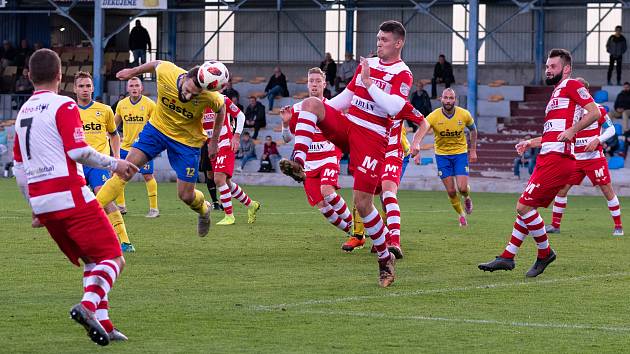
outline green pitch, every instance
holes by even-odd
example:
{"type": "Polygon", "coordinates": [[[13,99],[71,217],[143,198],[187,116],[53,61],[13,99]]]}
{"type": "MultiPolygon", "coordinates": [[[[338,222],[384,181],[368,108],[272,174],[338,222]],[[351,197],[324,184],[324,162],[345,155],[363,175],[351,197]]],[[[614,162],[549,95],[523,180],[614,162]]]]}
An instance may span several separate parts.
{"type": "MultiPolygon", "coordinates": [[[[301,188],[244,186],[247,192],[263,204],[255,225],[246,224],[246,209],[234,201],[237,224],[232,227],[212,227],[209,237],[202,239],[196,236],[196,215],[176,199],[175,184],[159,184],[160,219],[150,220],[143,217],[148,208],[144,183],[132,183],[127,190],[127,228],[138,253],[125,255],[128,264],[110,296],[110,315],[115,325],[131,339],[126,343],[100,348],[90,342],[83,329],[68,318],[68,309],[80,300],[82,271],[69,263],[43,229],[30,229],[30,212],[11,179],[0,181],[0,352],[86,353],[97,349],[123,353],[144,352],[270,352],[361,352],[483,352],[626,352],[630,346],[630,259],[627,238],[612,238],[612,222],[603,197],[570,197],[561,234],[549,237],[559,257],[538,279],[525,279],[524,274],[535,259],[535,246],[531,238],[525,241],[513,272],[482,273],[475,266],[498,255],[506,244],[512,228],[517,194],[472,194],[476,206],[467,229],[461,229],[444,192],[401,192],[399,196],[402,212],[402,236],[405,258],[397,264],[397,281],[388,289],[377,288],[377,262],[367,247],[350,255],[339,250],[344,237],[307,204],[301,188]]],[[[622,212],[629,211],[630,199],[621,197],[622,212]]],[[[221,212],[213,212],[213,223],[221,219],[221,212]]],[[[544,210],[543,219],[550,220],[550,211],[544,210]]]]}

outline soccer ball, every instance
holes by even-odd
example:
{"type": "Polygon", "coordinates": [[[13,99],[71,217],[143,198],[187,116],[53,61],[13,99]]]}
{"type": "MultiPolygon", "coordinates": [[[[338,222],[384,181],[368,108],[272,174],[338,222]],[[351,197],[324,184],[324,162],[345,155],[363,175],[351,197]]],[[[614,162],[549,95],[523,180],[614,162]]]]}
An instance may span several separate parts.
{"type": "Polygon", "coordinates": [[[200,67],[198,71],[197,77],[199,82],[203,89],[211,91],[219,91],[225,86],[229,79],[229,73],[227,67],[219,61],[205,61],[200,67]]]}

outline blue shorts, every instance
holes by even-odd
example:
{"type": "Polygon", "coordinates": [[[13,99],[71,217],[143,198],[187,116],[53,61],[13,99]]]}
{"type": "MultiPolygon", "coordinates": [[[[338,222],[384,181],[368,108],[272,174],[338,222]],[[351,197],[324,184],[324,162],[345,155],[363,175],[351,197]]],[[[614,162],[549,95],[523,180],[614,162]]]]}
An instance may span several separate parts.
{"type": "Polygon", "coordinates": [[[92,190],[103,185],[111,176],[110,172],[107,170],[94,168],[83,165],[84,176],[88,186],[92,188],[92,190]]]}
{"type": "Polygon", "coordinates": [[[178,142],[159,131],[149,122],[143,129],[139,135],[138,139],[131,147],[141,150],[147,156],[148,160],[152,160],[160,153],[165,150],[167,151],[169,163],[176,173],[178,179],[187,182],[196,183],[198,174],[197,168],[199,163],[200,151],[200,147],[192,147],[178,142]]]}
{"type": "MultiPolygon", "coordinates": [[[[150,161],[140,168],[139,172],[144,175],[146,175],[153,174],[154,170],[154,162],[155,161],[151,160],[150,161]]],[[[126,159],[127,155],[128,155],[128,151],[121,148],[120,151],[120,155],[121,159],[126,159]]]]}
{"type": "Polygon", "coordinates": [[[453,176],[469,176],[468,153],[460,153],[462,154],[448,155],[441,155],[435,154],[438,171],[438,176],[442,179],[453,176]]]}
{"type": "Polygon", "coordinates": [[[403,178],[408,164],[410,160],[411,156],[412,155],[408,154],[403,159],[401,172],[400,179],[402,182],[402,178],[403,178]]]}

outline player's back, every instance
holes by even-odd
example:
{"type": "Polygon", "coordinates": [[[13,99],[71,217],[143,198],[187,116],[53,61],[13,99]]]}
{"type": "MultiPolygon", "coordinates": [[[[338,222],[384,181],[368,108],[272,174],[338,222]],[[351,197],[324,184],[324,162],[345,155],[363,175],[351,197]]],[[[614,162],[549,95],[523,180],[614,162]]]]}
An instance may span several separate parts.
{"type": "MultiPolygon", "coordinates": [[[[347,116],[349,120],[358,125],[366,128],[377,133],[383,137],[387,136],[390,123],[387,112],[375,102],[363,84],[360,75],[361,68],[359,67],[352,82],[348,86],[354,93],[347,116]]],[[[404,99],[408,96],[413,77],[409,68],[402,60],[387,64],[382,63],[379,58],[369,58],[368,63],[370,66],[370,75],[373,83],[387,94],[392,95],[398,95],[404,99]]]]}
{"type": "Polygon", "coordinates": [[[132,102],[130,97],[125,98],[119,102],[116,108],[116,113],[121,117],[122,121],[124,134],[121,144],[121,148],[125,150],[129,150],[148,121],[150,120],[154,113],[155,107],[155,102],[146,96],[142,96],[136,103],[132,102]]]}
{"type": "Polygon", "coordinates": [[[74,147],[81,147],[85,146],[83,131],[78,120],[76,103],[70,98],[58,95],[49,91],[38,91],[23,105],[18,114],[15,125],[16,135],[15,160],[22,163],[29,186],[29,192],[31,205],[35,214],[47,213],[71,208],[75,206],[71,190],[79,190],[86,200],[95,198],[84,184],[82,166],[69,158],[66,153],[74,147]]]}

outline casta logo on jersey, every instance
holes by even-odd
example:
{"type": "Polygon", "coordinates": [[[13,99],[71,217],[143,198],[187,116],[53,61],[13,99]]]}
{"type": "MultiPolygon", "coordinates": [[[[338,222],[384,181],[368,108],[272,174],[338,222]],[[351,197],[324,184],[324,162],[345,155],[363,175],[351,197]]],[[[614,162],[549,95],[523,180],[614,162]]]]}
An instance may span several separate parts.
{"type": "Polygon", "coordinates": [[[84,123],[83,126],[84,131],[96,130],[100,130],[102,129],[102,125],[99,123],[89,122],[91,123],[84,123]]]}
{"type": "Polygon", "coordinates": [[[136,116],[126,115],[123,118],[123,120],[126,122],[142,122],[144,121],[144,117],[140,116],[136,116]]]}
{"type": "Polygon", "coordinates": [[[447,130],[440,132],[440,134],[439,135],[443,137],[459,137],[462,133],[462,131],[450,131],[449,129],[445,129],[447,130]]]}
{"type": "Polygon", "coordinates": [[[185,108],[177,105],[175,100],[173,100],[169,101],[167,97],[162,97],[161,102],[164,106],[172,111],[180,114],[186,118],[188,119],[192,119],[193,117],[193,113],[189,111],[185,108]]]}

